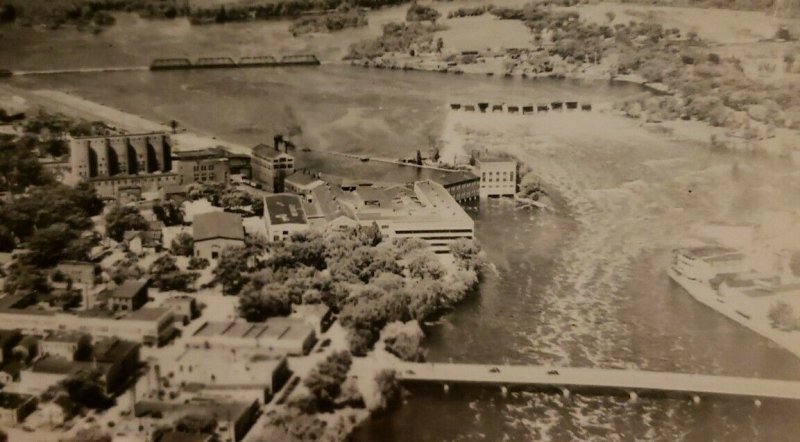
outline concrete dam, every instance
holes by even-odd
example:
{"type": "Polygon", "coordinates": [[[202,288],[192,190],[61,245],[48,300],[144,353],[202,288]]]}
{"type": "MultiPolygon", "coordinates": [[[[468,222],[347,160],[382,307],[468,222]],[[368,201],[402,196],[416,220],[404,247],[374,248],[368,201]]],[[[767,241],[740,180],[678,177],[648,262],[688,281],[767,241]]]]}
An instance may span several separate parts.
{"type": "Polygon", "coordinates": [[[234,68],[263,67],[302,66],[316,66],[322,64],[314,54],[304,54],[302,55],[290,55],[284,56],[279,59],[272,56],[253,56],[243,57],[237,60],[230,57],[207,57],[199,58],[193,62],[187,58],[161,58],[153,60],[148,69],[155,71],[160,70],[180,70],[203,69],[234,68]]]}

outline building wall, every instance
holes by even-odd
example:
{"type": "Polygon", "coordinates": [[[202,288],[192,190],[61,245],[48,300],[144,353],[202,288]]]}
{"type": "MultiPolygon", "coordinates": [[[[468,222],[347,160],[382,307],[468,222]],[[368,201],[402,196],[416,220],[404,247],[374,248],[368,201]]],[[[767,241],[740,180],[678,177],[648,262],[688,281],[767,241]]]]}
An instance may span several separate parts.
{"type": "Polygon", "coordinates": [[[197,183],[218,183],[227,184],[230,175],[228,160],[223,158],[206,158],[202,159],[183,159],[174,161],[174,171],[181,176],[181,184],[197,183]]]}
{"type": "Polygon", "coordinates": [[[267,220],[267,239],[271,241],[284,241],[291,238],[292,234],[305,232],[309,230],[309,224],[288,223],[276,225],[271,225],[269,222],[269,218],[267,214],[264,215],[267,220]]]}
{"type": "Polygon", "coordinates": [[[462,203],[478,200],[480,196],[480,178],[476,178],[476,179],[469,181],[447,185],[444,186],[457,202],[462,203]]]}
{"type": "Polygon", "coordinates": [[[101,177],[92,179],[90,182],[97,192],[100,197],[114,198],[118,196],[121,187],[132,186],[140,186],[144,192],[151,192],[156,191],[167,185],[180,184],[180,176],[176,174],[162,174],[131,175],[122,177],[101,177]]]}
{"type": "Polygon", "coordinates": [[[89,286],[94,286],[94,265],[61,263],[57,265],[56,269],[72,280],[73,284],[79,284],[89,286]]]}
{"type": "Polygon", "coordinates": [[[140,134],[130,135],[70,139],[70,163],[73,174],[81,178],[106,177],[119,174],[125,174],[148,173],[158,171],[166,172],[171,170],[171,142],[168,134],[140,134]]]}
{"type": "Polygon", "coordinates": [[[9,328],[18,328],[30,334],[44,335],[57,330],[68,331],[79,331],[91,334],[94,338],[113,337],[149,344],[156,344],[163,343],[173,332],[173,319],[171,313],[154,320],[142,320],[84,317],[62,313],[43,315],[3,311],[0,315],[0,323],[9,328]]]}
{"type": "Polygon", "coordinates": [[[256,155],[253,156],[251,160],[252,175],[253,180],[265,185],[267,189],[273,192],[283,192],[283,179],[294,172],[294,158],[288,154],[282,153],[273,158],[266,158],[256,155]]]}
{"type": "Polygon", "coordinates": [[[40,347],[42,355],[48,355],[59,356],[72,361],[75,352],[78,346],[76,342],[52,341],[48,341],[45,339],[40,341],[40,347]]]}
{"type": "Polygon", "coordinates": [[[223,250],[228,247],[240,247],[244,246],[244,241],[224,238],[217,238],[213,239],[210,239],[194,242],[194,256],[207,259],[209,260],[216,259],[220,256],[223,250]]]}
{"type": "Polygon", "coordinates": [[[479,162],[480,192],[480,197],[497,196],[513,196],[516,192],[516,162],[512,161],[503,161],[501,162],[479,162]]]}

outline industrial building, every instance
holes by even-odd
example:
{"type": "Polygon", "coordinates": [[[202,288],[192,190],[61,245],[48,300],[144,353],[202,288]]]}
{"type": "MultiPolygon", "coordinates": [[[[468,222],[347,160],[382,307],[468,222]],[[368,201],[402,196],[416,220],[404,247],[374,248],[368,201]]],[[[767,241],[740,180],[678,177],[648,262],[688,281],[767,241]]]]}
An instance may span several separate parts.
{"type": "Polygon", "coordinates": [[[220,148],[208,148],[206,149],[187,151],[177,151],[172,153],[173,171],[179,175],[182,184],[195,183],[212,183],[227,184],[229,179],[230,172],[229,159],[225,151],[220,148]]]}
{"type": "Polygon", "coordinates": [[[207,322],[200,326],[193,335],[187,338],[187,345],[203,348],[219,347],[245,349],[257,349],[281,352],[292,355],[302,355],[310,351],[316,341],[316,334],[313,327],[301,319],[281,317],[268,318],[265,322],[251,323],[239,321],[227,322],[207,322]]]}
{"type": "Polygon", "coordinates": [[[290,238],[293,234],[304,232],[309,230],[309,223],[306,217],[302,198],[298,195],[283,193],[284,194],[269,195],[264,198],[264,219],[267,235],[267,239],[273,241],[281,241],[290,238]]]}
{"type": "Polygon", "coordinates": [[[273,147],[264,144],[260,144],[254,147],[252,152],[251,163],[252,179],[266,186],[266,190],[277,193],[284,192],[284,181],[286,177],[293,174],[295,169],[295,162],[294,157],[285,151],[281,151],[277,137],[273,147]]]}
{"type": "Polygon", "coordinates": [[[477,163],[477,168],[480,178],[480,198],[491,197],[514,196],[517,192],[517,162],[509,159],[488,159],[480,159],[477,163]]]}
{"type": "Polygon", "coordinates": [[[71,169],[73,174],[82,179],[120,175],[127,175],[150,174],[160,172],[169,172],[172,168],[171,160],[172,142],[168,133],[158,132],[152,133],[81,137],[73,137],[69,139],[71,169]]]}

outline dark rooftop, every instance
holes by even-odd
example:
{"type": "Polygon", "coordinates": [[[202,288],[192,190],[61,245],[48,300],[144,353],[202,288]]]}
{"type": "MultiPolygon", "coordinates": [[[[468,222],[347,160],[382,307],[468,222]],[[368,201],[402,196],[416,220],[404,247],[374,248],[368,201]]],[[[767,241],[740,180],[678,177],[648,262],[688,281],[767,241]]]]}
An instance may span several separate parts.
{"type": "Polygon", "coordinates": [[[177,151],[172,152],[172,158],[175,160],[188,160],[211,159],[217,158],[220,159],[226,158],[226,152],[219,148],[214,147],[199,150],[177,151]]]}
{"type": "Polygon", "coordinates": [[[7,409],[15,409],[19,407],[30,400],[34,398],[34,396],[25,394],[21,394],[5,392],[0,391],[0,408],[7,409]]]}
{"type": "Polygon", "coordinates": [[[134,342],[123,340],[116,338],[108,338],[97,342],[94,347],[94,353],[97,361],[111,363],[119,361],[126,358],[130,353],[136,351],[140,346],[139,344],[134,342]]]}
{"type": "Polygon", "coordinates": [[[124,298],[129,299],[134,297],[138,295],[142,290],[148,286],[149,282],[148,280],[125,280],[122,284],[118,286],[110,293],[109,297],[118,298],[124,298]]]}
{"type": "Polygon", "coordinates": [[[194,433],[178,432],[172,432],[166,433],[161,437],[160,442],[207,442],[212,440],[212,436],[208,434],[198,433],[194,433]]]}
{"type": "Polygon", "coordinates": [[[0,329],[0,348],[4,348],[8,345],[14,345],[22,338],[22,334],[20,330],[16,329],[8,330],[10,329],[0,329]]]}
{"type": "Polygon", "coordinates": [[[311,174],[302,172],[295,172],[295,173],[285,178],[285,181],[291,183],[295,185],[308,185],[312,183],[318,181],[322,181],[315,176],[311,174]]]}
{"type": "Polygon", "coordinates": [[[265,212],[269,214],[270,225],[291,224],[306,224],[307,221],[300,196],[290,194],[278,194],[265,196],[265,212]]]}
{"type": "Polygon", "coordinates": [[[470,181],[480,180],[480,177],[469,171],[461,171],[445,172],[437,171],[431,175],[430,179],[444,186],[447,186],[470,181]]]}
{"type": "Polygon", "coordinates": [[[218,238],[223,238],[240,240],[244,240],[244,229],[241,216],[237,214],[222,212],[210,212],[193,216],[193,235],[194,241],[199,241],[218,238]]]}

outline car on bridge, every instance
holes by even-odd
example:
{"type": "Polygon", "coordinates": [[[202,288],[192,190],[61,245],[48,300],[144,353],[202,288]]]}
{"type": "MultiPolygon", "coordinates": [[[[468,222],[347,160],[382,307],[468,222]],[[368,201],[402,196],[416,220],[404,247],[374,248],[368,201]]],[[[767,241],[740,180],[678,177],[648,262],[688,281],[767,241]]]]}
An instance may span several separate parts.
{"type": "Polygon", "coordinates": [[[554,369],[552,370],[547,371],[548,376],[549,375],[559,375],[559,372],[557,370],[554,369]]]}
{"type": "Polygon", "coordinates": [[[497,367],[492,367],[489,371],[492,373],[500,373],[500,369],[497,367]]]}

